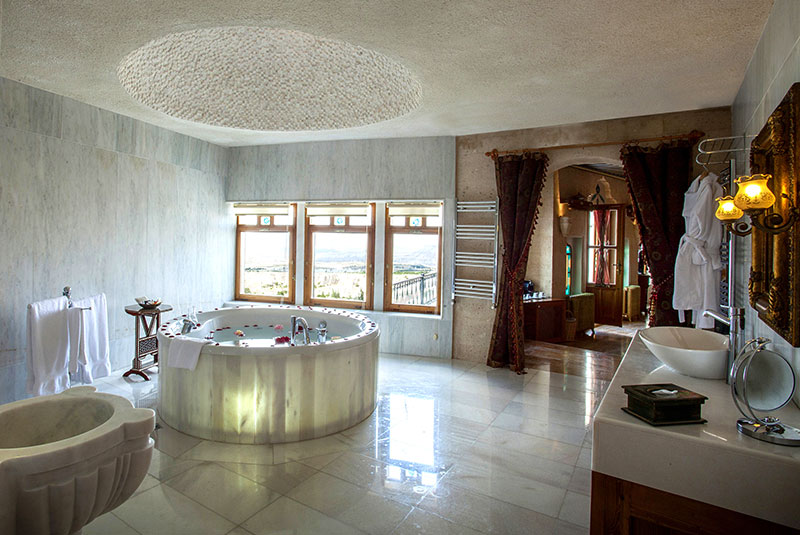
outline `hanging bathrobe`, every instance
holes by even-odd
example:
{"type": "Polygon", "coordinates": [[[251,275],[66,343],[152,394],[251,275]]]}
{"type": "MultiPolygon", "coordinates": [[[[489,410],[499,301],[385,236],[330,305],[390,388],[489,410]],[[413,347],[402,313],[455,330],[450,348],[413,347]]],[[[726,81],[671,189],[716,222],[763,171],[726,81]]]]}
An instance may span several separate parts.
{"type": "Polygon", "coordinates": [[[682,214],[685,220],[685,233],[681,239],[675,263],[674,278],[673,308],[678,311],[680,321],[685,321],[684,310],[693,310],[693,320],[697,328],[712,328],[715,321],[711,318],[701,316],[705,309],[719,310],[720,274],[721,267],[720,248],[723,231],[722,223],[715,218],[716,203],[715,199],[722,195],[722,189],[718,182],[718,176],[712,173],[704,177],[700,175],[693,181],[685,195],[684,207],[682,214]]]}

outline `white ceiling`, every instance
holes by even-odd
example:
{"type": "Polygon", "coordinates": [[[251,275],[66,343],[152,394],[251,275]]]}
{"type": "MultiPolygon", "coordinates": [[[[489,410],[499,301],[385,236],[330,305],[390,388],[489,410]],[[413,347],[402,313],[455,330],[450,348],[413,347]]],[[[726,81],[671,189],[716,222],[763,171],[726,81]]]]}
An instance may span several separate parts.
{"type": "Polygon", "coordinates": [[[281,143],[312,140],[471,134],[731,105],[772,6],[772,0],[457,0],[287,1],[265,0],[147,0],[126,1],[0,0],[0,75],[199,138],[229,146],[281,143]],[[338,130],[291,132],[261,132],[208,126],[175,119],[136,103],[121,86],[116,75],[117,64],[130,52],[152,40],[175,32],[226,25],[240,25],[299,30],[318,36],[341,40],[385,54],[406,66],[422,85],[422,106],[403,117],[367,126],[338,130]]]}

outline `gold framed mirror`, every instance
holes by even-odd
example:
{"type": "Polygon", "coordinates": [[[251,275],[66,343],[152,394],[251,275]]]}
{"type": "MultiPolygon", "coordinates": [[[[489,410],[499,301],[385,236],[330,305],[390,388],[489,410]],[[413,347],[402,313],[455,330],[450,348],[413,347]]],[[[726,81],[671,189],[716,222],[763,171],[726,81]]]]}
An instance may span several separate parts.
{"type": "MultiPolygon", "coordinates": [[[[752,249],[752,263],[748,288],[750,305],[755,308],[760,319],[795,347],[800,345],[800,224],[796,224],[784,233],[773,235],[754,227],[751,235],[752,249]]],[[[776,202],[770,210],[788,217],[791,208],[798,205],[798,192],[797,161],[800,156],[800,132],[797,127],[800,114],[800,83],[795,83],[769,118],[766,124],[751,144],[750,165],[751,173],[760,173],[772,175],[769,187],[776,197],[776,202]]]]}

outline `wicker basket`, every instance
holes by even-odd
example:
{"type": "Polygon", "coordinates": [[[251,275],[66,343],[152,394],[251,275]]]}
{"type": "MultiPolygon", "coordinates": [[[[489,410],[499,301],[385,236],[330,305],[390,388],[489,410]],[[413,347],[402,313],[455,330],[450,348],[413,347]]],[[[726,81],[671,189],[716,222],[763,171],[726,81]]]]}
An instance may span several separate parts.
{"type": "Polygon", "coordinates": [[[567,317],[565,325],[565,337],[566,341],[574,341],[576,338],[577,323],[577,319],[573,317],[567,317]]]}

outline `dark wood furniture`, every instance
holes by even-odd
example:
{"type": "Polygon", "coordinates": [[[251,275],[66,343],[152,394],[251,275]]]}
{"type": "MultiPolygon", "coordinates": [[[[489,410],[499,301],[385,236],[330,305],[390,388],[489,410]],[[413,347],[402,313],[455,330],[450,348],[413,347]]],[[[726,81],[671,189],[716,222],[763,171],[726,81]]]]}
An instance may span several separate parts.
{"type": "Polygon", "coordinates": [[[591,535],[667,535],[690,534],[727,535],[735,533],[767,533],[772,534],[799,533],[792,528],[740,513],[617,478],[593,471],[591,495],[591,535]]]}
{"type": "Polygon", "coordinates": [[[566,299],[537,299],[523,302],[524,316],[524,334],[526,339],[550,342],[564,342],[565,335],[564,331],[566,320],[566,299]]]}
{"type": "Polygon", "coordinates": [[[160,326],[160,316],[162,312],[172,311],[171,305],[162,304],[155,308],[149,309],[143,308],[138,305],[130,305],[125,307],[125,312],[135,318],[136,327],[135,340],[135,351],[133,359],[132,368],[123,374],[124,378],[132,374],[136,374],[149,381],[150,379],[145,370],[158,365],[158,346],[157,333],[160,326]],[[150,362],[146,361],[151,358],[150,362]]]}

